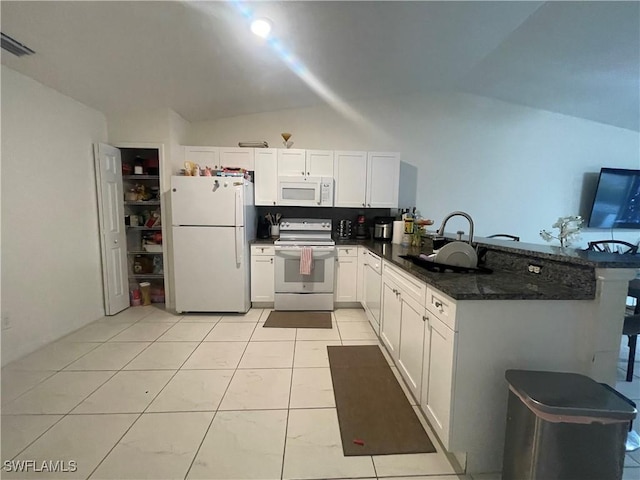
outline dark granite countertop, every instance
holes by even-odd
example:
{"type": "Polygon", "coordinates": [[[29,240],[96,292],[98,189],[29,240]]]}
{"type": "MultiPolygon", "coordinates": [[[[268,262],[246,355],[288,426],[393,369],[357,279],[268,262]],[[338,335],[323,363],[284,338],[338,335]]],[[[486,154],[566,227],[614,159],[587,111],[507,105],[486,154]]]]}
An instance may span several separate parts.
{"type": "Polygon", "coordinates": [[[553,264],[554,271],[551,278],[534,276],[523,272],[519,273],[509,269],[493,268],[492,274],[474,273],[442,273],[429,271],[399,257],[408,254],[418,255],[425,251],[418,248],[368,240],[340,240],[336,245],[360,245],[365,246],[386,260],[457,300],[483,299],[488,300],[579,300],[595,298],[595,268],[640,268],[640,256],[633,257],[596,252],[587,252],[580,250],[499,240],[479,239],[478,244],[496,252],[503,252],[553,264]],[[576,285],[570,285],[568,278],[557,271],[563,268],[572,269],[567,271],[573,281],[575,277],[583,277],[576,285]]]}
{"type": "MultiPolygon", "coordinates": [[[[492,274],[476,273],[431,272],[399,257],[408,254],[418,255],[424,253],[424,249],[371,240],[347,239],[335,238],[336,246],[364,246],[394,265],[457,300],[591,300],[595,298],[595,268],[631,268],[640,269],[640,255],[628,256],[533,244],[480,238],[474,244],[485,246],[490,250],[540,261],[547,261],[550,276],[536,276],[506,268],[494,268],[491,264],[486,265],[494,270],[492,274]],[[577,272],[582,279],[571,285],[571,281],[576,277],[577,272]],[[563,275],[562,271],[563,267],[569,270],[563,275]]],[[[251,244],[273,244],[274,239],[256,239],[251,244]]]]}
{"type": "Polygon", "coordinates": [[[505,271],[494,270],[492,274],[478,273],[470,273],[432,272],[415,265],[411,262],[401,258],[400,255],[412,254],[417,255],[421,253],[420,249],[416,247],[405,247],[387,242],[363,241],[341,241],[339,245],[360,245],[364,246],[401,269],[457,300],[585,300],[594,298],[593,291],[571,288],[559,283],[546,281],[546,280],[505,271]]]}
{"type": "Polygon", "coordinates": [[[257,238],[250,241],[250,245],[274,245],[274,241],[278,238],[274,238],[260,239],[257,238]]]}

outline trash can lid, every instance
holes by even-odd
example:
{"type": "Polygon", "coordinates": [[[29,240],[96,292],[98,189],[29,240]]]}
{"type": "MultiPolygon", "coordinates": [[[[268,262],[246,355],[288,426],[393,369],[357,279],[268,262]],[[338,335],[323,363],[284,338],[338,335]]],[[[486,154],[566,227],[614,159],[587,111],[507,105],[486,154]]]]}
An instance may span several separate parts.
{"type": "Polygon", "coordinates": [[[542,412],[553,415],[591,417],[625,420],[631,420],[635,418],[637,411],[631,402],[625,401],[626,397],[600,384],[586,376],[573,373],[523,370],[506,370],[505,377],[513,391],[525,400],[542,412]]]}

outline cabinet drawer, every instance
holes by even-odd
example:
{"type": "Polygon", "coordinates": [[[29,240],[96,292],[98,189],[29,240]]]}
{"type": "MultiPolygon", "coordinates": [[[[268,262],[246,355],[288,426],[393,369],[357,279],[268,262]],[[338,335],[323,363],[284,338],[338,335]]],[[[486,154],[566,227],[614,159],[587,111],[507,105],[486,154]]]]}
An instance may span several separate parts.
{"type": "Polygon", "coordinates": [[[457,331],[455,319],[456,313],[456,305],[455,301],[441,292],[431,287],[427,289],[426,305],[427,309],[434,315],[438,317],[441,321],[454,331],[457,331]]]}
{"type": "Polygon", "coordinates": [[[367,265],[371,266],[374,271],[379,275],[383,274],[382,273],[382,262],[381,258],[377,255],[367,250],[367,265]]]}
{"type": "Polygon", "coordinates": [[[276,247],[267,245],[268,246],[255,246],[255,245],[251,247],[251,254],[254,256],[274,256],[275,254],[275,248],[276,247]]]}
{"type": "Polygon", "coordinates": [[[386,275],[395,281],[405,293],[409,294],[423,306],[425,300],[427,289],[426,284],[420,280],[410,275],[409,275],[394,267],[388,262],[384,260],[382,270],[384,275],[386,275]]]}
{"type": "Polygon", "coordinates": [[[358,247],[356,246],[350,246],[348,247],[337,247],[338,257],[357,257],[358,251],[358,247]]]}

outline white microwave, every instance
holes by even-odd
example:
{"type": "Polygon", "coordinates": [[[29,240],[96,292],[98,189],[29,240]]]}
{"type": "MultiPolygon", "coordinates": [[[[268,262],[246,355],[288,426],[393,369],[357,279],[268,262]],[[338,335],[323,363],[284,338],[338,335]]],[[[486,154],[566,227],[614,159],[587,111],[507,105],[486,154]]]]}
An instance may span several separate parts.
{"type": "Polygon", "coordinates": [[[278,205],[299,206],[318,206],[329,207],[333,206],[333,188],[334,182],[333,178],[329,177],[297,176],[280,176],[278,179],[278,205]]]}

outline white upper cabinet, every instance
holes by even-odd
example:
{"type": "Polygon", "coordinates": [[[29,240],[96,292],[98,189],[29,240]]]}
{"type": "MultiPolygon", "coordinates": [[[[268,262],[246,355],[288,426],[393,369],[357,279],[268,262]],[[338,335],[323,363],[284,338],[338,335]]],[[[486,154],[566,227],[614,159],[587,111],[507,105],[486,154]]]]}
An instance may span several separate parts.
{"type": "Polygon", "coordinates": [[[242,168],[249,171],[254,171],[254,148],[228,147],[219,147],[220,168],[242,168]]]}
{"type": "Polygon", "coordinates": [[[278,149],[278,176],[294,176],[333,177],[334,169],[334,151],[326,150],[283,149],[278,149]]]}
{"type": "Polygon", "coordinates": [[[308,176],[323,177],[329,177],[333,178],[334,174],[334,152],[329,150],[306,150],[306,173],[308,176]]]}
{"type": "Polygon", "coordinates": [[[278,176],[305,176],[307,171],[306,168],[306,151],[303,149],[277,149],[278,176]]]}
{"type": "Polygon", "coordinates": [[[198,165],[202,168],[208,167],[216,170],[220,168],[219,147],[195,146],[183,146],[184,154],[184,162],[191,162],[198,165]]]}
{"type": "Polygon", "coordinates": [[[255,199],[255,205],[276,205],[277,201],[277,182],[278,172],[277,149],[273,148],[260,148],[255,149],[254,158],[255,164],[254,177],[255,199]]]}
{"type": "Polygon", "coordinates": [[[254,148],[226,147],[194,146],[184,146],[184,160],[199,165],[201,169],[208,167],[216,170],[226,168],[243,168],[250,171],[254,170],[254,148]]]}
{"type": "Polygon", "coordinates": [[[366,207],[365,199],[367,182],[365,177],[367,169],[367,152],[361,151],[334,151],[334,176],[335,180],[334,191],[334,207],[366,207]]]}
{"type": "Polygon", "coordinates": [[[400,158],[399,153],[391,152],[369,152],[367,160],[367,177],[366,200],[366,207],[371,208],[398,208],[398,202],[400,158]]]}

